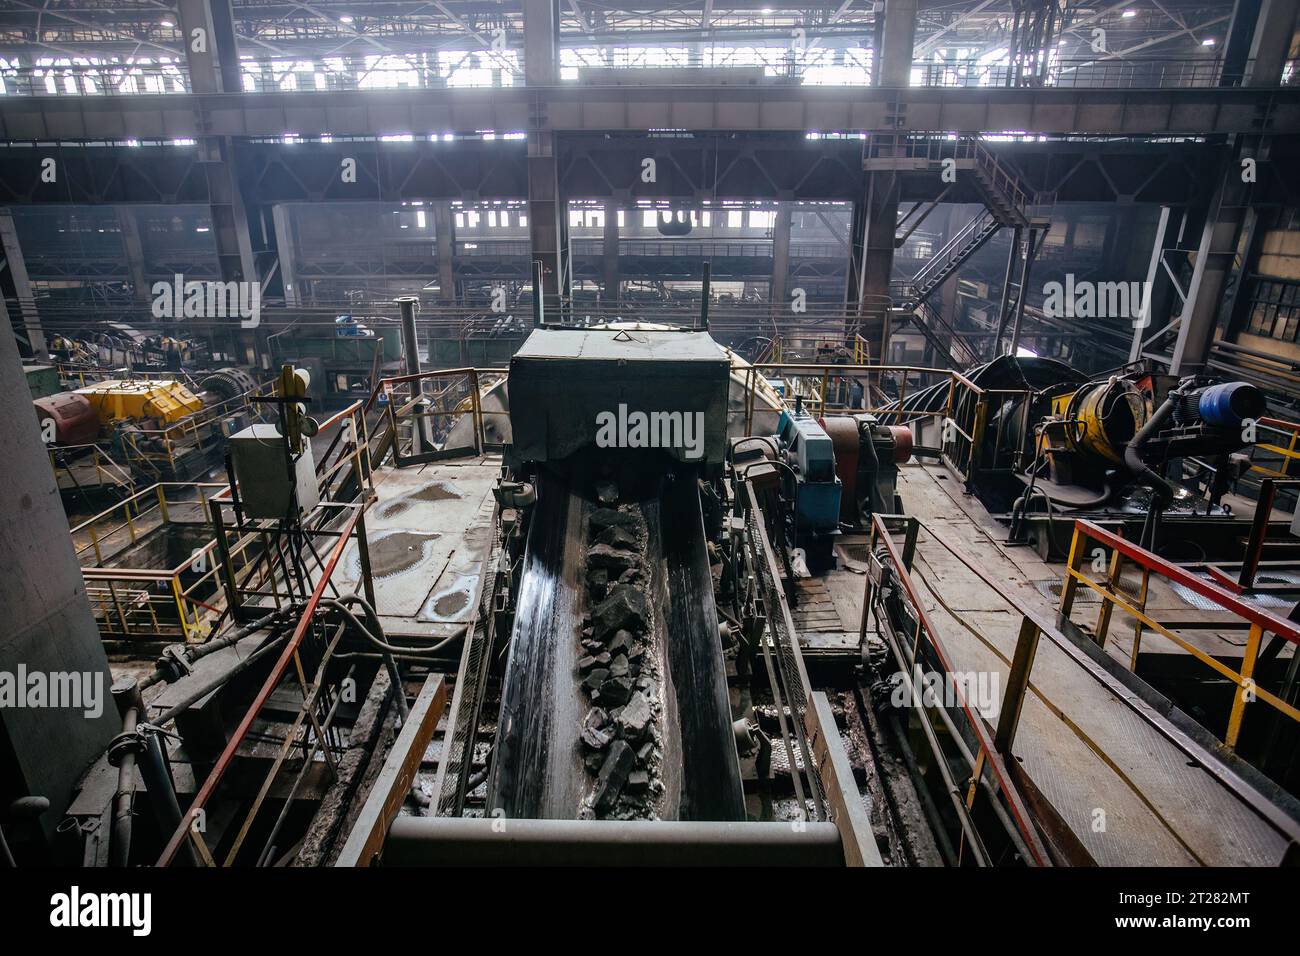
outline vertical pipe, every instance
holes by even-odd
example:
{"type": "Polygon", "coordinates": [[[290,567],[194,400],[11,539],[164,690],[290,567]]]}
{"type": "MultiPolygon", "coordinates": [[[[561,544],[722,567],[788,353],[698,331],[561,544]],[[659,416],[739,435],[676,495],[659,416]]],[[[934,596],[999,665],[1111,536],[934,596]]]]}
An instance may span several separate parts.
{"type": "Polygon", "coordinates": [[[543,263],[539,260],[534,260],[532,274],[533,321],[535,329],[543,326],[545,319],[543,297],[543,263]]]}
{"type": "MultiPolygon", "coordinates": [[[[145,727],[144,746],[139,758],[139,767],[157,819],[160,833],[173,833],[182,825],[182,815],[157,728],[145,727]]],[[[187,838],[181,845],[178,855],[180,861],[186,865],[197,865],[192,845],[187,838]]]]}
{"type": "Polygon", "coordinates": [[[1031,228],[1028,232],[1024,258],[1022,263],[1019,287],[1010,340],[1007,354],[1015,356],[1018,350],[1019,344],[1030,269],[1035,252],[1036,230],[1031,228]]]}
{"type": "Polygon", "coordinates": [[[709,326],[709,308],[711,291],[711,261],[705,261],[703,265],[701,309],[700,314],[700,327],[707,332],[709,326]]]}
{"type": "Polygon", "coordinates": [[[995,358],[1000,354],[1002,338],[1008,325],[1011,288],[1013,280],[1016,258],[1020,247],[1021,229],[1017,226],[1013,230],[1007,261],[998,317],[998,330],[991,357],[995,358]]]}
{"type": "MultiPolygon", "coordinates": [[[[399,307],[400,314],[402,343],[407,375],[418,375],[421,371],[421,365],[415,317],[419,298],[412,296],[401,296],[395,300],[399,307]]],[[[420,414],[423,410],[423,403],[419,402],[413,408],[414,418],[412,432],[412,456],[422,453],[422,441],[425,423],[420,414]]],[[[412,399],[423,394],[423,382],[412,381],[412,399]]]]}

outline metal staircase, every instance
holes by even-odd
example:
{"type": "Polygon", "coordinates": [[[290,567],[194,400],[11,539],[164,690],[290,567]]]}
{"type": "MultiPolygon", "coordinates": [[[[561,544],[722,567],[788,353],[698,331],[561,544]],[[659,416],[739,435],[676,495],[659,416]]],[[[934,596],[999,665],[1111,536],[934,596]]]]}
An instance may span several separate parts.
{"type": "Polygon", "coordinates": [[[918,305],[926,301],[935,290],[990,239],[1003,225],[991,211],[986,210],[954,233],[949,239],[908,283],[907,300],[918,305]]]}
{"type": "Polygon", "coordinates": [[[902,150],[913,160],[921,160],[939,170],[947,159],[957,159],[959,175],[971,176],[986,208],[953,234],[920,271],[902,284],[897,296],[899,307],[941,356],[970,364],[981,360],[978,351],[956,333],[927,300],[1002,228],[1046,228],[1046,223],[1032,211],[1030,194],[1015,175],[1000,164],[977,136],[962,136],[956,142],[931,140],[907,144],[902,150]],[[944,342],[938,331],[947,332],[950,341],[944,342]]]}

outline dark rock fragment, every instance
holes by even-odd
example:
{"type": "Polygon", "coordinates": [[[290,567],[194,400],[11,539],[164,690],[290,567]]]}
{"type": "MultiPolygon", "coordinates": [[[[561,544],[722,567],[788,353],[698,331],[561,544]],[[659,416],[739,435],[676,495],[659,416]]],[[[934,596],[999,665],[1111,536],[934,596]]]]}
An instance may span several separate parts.
{"type": "Polygon", "coordinates": [[[649,790],[649,776],[647,772],[643,770],[634,770],[628,776],[624,788],[624,792],[629,795],[638,795],[643,794],[649,790]]]}
{"type": "Polygon", "coordinates": [[[620,713],[616,722],[620,733],[625,739],[638,740],[646,733],[650,725],[653,715],[648,699],[638,690],[633,693],[620,713]]]}
{"type": "Polygon", "coordinates": [[[625,512],[612,508],[600,508],[592,511],[589,517],[589,526],[593,538],[597,536],[605,529],[611,526],[619,526],[629,528],[636,528],[638,524],[637,515],[633,512],[625,512]]]}
{"type": "Polygon", "coordinates": [[[609,745],[614,738],[614,729],[605,710],[598,707],[594,707],[589,710],[584,718],[581,735],[583,742],[595,750],[602,750],[609,745]]]}
{"type": "Polygon", "coordinates": [[[620,706],[626,704],[632,695],[633,680],[627,677],[605,679],[599,686],[600,701],[606,706],[620,706]]]}
{"type": "Polygon", "coordinates": [[[634,588],[626,586],[616,586],[605,600],[596,606],[592,613],[592,624],[594,636],[601,638],[621,630],[644,630],[648,616],[647,598],[644,593],[634,588]]]}
{"type": "MultiPolygon", "coordinates": [[[[609,677],[614,678],[625,677],[629,675],[629,664],[626,656],[620,654],[612,660],[609,665],[609,677]]],[[[608,652],[605,652],[605,656],[608,656],[608,652]]]]}
{"type": "Polygon", "coordinates": [[[615,548],[629,550],[640,550],[640,542],[631,529],[617,525],[612,525],[600,533],[595,540],[595,544],[603,544],[615,548]]]}
{"type": "Polygon", "coordinates": [[[614,548],[606,544],[595,544],[588,553],[588,564],[590,568],[601,569],[621,576],[634,568],[639,559],[638,555],[633,552],[614,548]]]}
{"type": "Polygon", "coordinates": [[[593,797],[593,805],[598,812],[606,812],[613,808],[635,764],[635,756],[629,745],[620,739],[612,743],[601,767],[593,797]]]}

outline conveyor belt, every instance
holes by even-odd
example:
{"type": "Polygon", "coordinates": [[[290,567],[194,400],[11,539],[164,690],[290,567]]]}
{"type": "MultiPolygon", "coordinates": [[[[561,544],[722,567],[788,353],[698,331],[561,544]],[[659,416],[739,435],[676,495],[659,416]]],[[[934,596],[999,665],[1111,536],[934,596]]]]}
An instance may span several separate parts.
{"type": "Polygon", "coordinates": [[[538,496],[528,534],[503,688],[488,807],[511,818],[575,818],[581,801],[583,778],[578,733],[584,709],[576,673],[582,595],[578,575],[583,555],[581,525],[584,502],[559,481],[545,475],[538,481],[538,496]]]}
{"type": "MultiPolygon", "coordinates": [[[[587,535],[587,516],[594,506],[562,480],[548,474],[539,480],[539,495],[530,526],[505,677],[489,801],[490,809],[512,818],[574,819],[579,815],[588,778],[582,764],[580,729],[587,706],[580,688],[577,662],[586,597],[581,581],[587,535]]],[[[744,806],[697,485],[692,475],[664,481],[662,495],[639,504],[648,529],[646,556],[653,619],[650,635],[663,666],[662,779],[665,788],[658,812],[665,819],[744,820],[744,806]]]]}
{"type": "Polygon", "coordinates": [[[718,634],[718,620],[704,533],[698,485],[693,477],[666,482],[663,500],[662,536],[667,577],[668,605],[667,649],[668,675],[676,702],[683,746],[679,818],[690,820],[743,820],[745,816],[738,760],[734,742],[724,664],[718,634]]]}

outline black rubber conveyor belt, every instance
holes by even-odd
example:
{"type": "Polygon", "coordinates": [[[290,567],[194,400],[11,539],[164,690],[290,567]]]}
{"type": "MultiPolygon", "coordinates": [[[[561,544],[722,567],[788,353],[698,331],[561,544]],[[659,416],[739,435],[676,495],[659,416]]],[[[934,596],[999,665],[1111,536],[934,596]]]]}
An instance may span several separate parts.
{"type": "MultiPolygon", "coordinates": [[[[586,709],[577,664],[586,591],[579,579],[585,559],[586,517],[595,506],[554,475],[542,475],[529,531],[502,693],[501,711],[487,807],[512,819],[576,819],[582,811],[587,778],[579,734],[586,709]]],[[[664,664],[662,695],[665,714],[661,743],[664,792],[658,813],[666,820],[744,821],[745,813],[697,481],[690,472],[679,476],[665,475],[660,496],[639,502],[650,540],[646,551],[650,600],[655,610],[652,638],[664,664]]]]}

